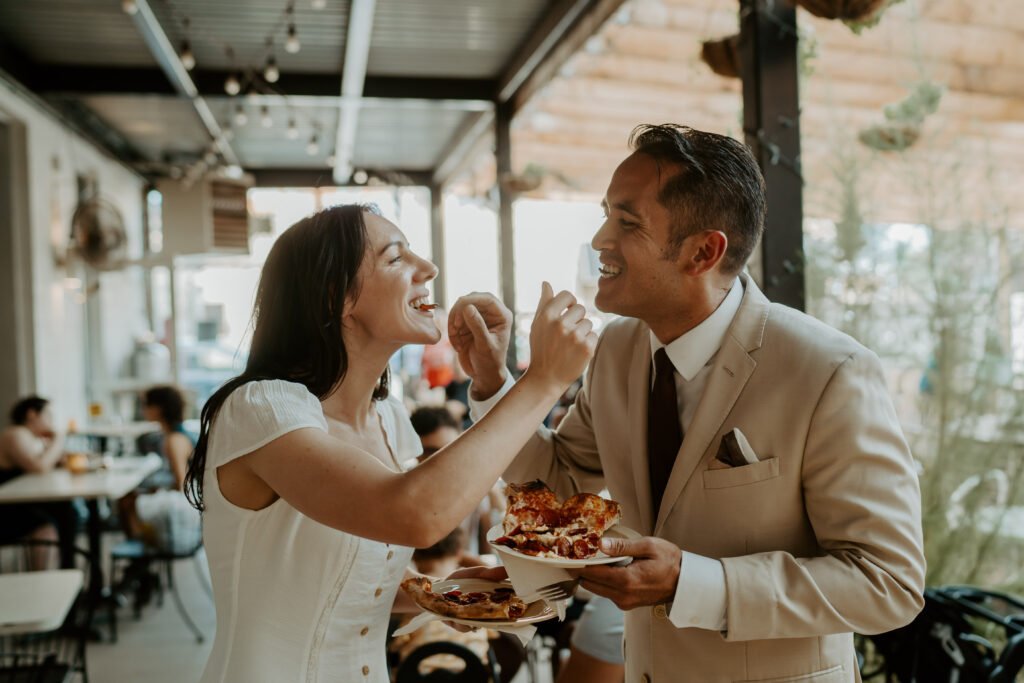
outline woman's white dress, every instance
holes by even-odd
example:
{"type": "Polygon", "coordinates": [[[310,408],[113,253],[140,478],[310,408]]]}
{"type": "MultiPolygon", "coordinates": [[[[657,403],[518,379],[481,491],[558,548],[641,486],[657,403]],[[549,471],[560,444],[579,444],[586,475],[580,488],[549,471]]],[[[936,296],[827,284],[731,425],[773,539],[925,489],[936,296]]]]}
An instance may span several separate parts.
{"type": "MultiPolygon", "coordinates": [[[[238,507],[225,500],[217,484],[216,468],[293,430],[309,427],[328,430],[319,400],[300,384],[274,380],[247,383],[228,396],[212,426],[204,480],[204,539],[212,577],[217,620],[216,638],[200,683],[323,683],[329,681],[387,683],[385,643],[390,610],[398,585],[411,558],[413,549],[372,541],[332,529],[306,517],[282,499],[257,512],[238,507]]],[[[376,404],[397,471],[420,452],[419,441],[400,402],[389,398],[376,404]]]]}

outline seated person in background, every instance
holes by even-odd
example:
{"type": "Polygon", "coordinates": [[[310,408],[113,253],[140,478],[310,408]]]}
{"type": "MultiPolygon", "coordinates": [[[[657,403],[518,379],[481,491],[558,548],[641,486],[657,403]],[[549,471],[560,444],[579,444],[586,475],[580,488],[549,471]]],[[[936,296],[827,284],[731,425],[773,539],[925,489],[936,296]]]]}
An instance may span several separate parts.
{"type": "MultiPolygon", "coordinates": [[[[421,442],[423,452],[418,458],[418,462],[422,462],[453,441],[461,432],[458,420],[446,407],[428,407],[420,407],[410,415],[410,420],[421,442]]],[[[504,514],[505,505],[504,486],[500,479],[491,489],[475,511],[460,524],[466,535],[465,545],[469,554],[477,555],[487,551],[485,536],[488,529],[499,522],[504,514]]]]}
{"type": "Polygon", "coordinates": [[[156,386],[147,390],[143,397],[143,412],[146,419],[160,424],[163,437],[161,452],[166,467],[172,477],[173,489],[146,493],[132,493],[122,499],[119,504],[127,535],[144,540],[148,544],[167,551],[186,551],[197,544],[201,535],[199,514],[185,499],[183,489],[188,462],[194,447],[193,440],[182,427],[185,410],[185,400],[180,390],[172,386],[156,386]]]}
{"type": "MultiPolygon", "coordinates": [[[[397,653],[399,663],[420,646],[434,642],[455,642],[468,648],[478,656],[484,664],[488,663],[488,640],[491,636],[486,629],[462,632],[453,630],[441,621],[432,621],[410,634],[393,638],[389,646],[390,652],[397,653]]],[[[458,526],[448,536],[429,548],[415,550],[412,559],[416,571],[432,577],[445,577],[461,567],[480,565],[478,558],[471,558],[464,553],[465,532],[458,526]]],[[[438,669],[460,670],[465,666],[456,656],[442,654],[427,658],[420,665],[421,672],[426,673],[438,669]]],[[[400,625],[408,623],[415,615],[404,615],[400,625]]]]}
{"type": "MultiPolygon", "coordinates": [[[[0,433],[0,484],[24,473],[45,473],[56,467],[63,457],[64,436],[55,429],[52,411],[48,400],[37,396],[29,396],[17,402],[13,407],[10,414],[12,424],[0,433]]],[[[0,542],[6,543],[18,540],[62,541],[67,552],[62,552],[62,566],[70,566],[74,532],[76,522],[73,509],[69,502],[0,504],[0,542]]],[[[33,567],[42,568],[46,565],[45,551],[36,554],[33,559],[33,567]]]]}

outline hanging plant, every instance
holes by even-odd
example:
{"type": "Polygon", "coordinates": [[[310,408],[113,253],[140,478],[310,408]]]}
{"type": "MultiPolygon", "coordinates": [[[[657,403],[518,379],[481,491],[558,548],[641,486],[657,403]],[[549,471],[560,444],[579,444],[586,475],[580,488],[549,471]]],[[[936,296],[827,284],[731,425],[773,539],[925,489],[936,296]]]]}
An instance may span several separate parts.
{"type": "Polygon", "coordinates": [[[739,35],[738,34],[715,40],[704,41],[702,45],[701,58],[711,69],[715,73],[725,77],[740,78],[739,49],[739,35]]]}
{"type": "Polygon", "coordinates": [[[914,85],[907,97],[895,104],[886,105],[883,109],[884,123],[869,127],[858,134],[859,141],[870,148],[881,151],[901,151],[911,146],[919,137],[925,119],[937,110],[945,88],[931,81],[923,81],[914,85]]]}

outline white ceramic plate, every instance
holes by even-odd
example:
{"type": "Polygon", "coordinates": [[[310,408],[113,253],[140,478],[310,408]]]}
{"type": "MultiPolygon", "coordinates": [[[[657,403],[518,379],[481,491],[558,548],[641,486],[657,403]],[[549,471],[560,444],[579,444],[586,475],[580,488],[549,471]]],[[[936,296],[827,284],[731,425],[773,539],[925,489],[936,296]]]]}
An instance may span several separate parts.
{"type": "MultiPolygon", "coordinates": [[[[541,557],[522,553],[506,546],[495,544],[494,541],[504,535],[503,525],[499,524],[492,527],[487,534],[487,541],[494,550],[500,554],[551,566],[569,568],[603,564],[627,563],[631,558],[619,556],[610,556],[600,551],[593,557],[586,559],[576,559],[541,557]]],[[[612,527],[605,532],[603,537],[633,540],[642,538],[641,533],[619,524],[612,527]]]]}
{"type": "MultiPolygon", "coordinates": [[[[558,615],[553,608],[541,599],[528,604],[523,616],[514,621],[507,621],[487,619],[473,620],[444,616],[445,620],[474,627],[512,627],[535,623],[554,618],[558,615]]],[[[465,592],[479,592],[490,591],[500,587],[513,587],[509,581],[498,581],[475,578],[459,578],[441,581],[432,584],[432,593],[444,593],[454,590],[465,592]]]]}

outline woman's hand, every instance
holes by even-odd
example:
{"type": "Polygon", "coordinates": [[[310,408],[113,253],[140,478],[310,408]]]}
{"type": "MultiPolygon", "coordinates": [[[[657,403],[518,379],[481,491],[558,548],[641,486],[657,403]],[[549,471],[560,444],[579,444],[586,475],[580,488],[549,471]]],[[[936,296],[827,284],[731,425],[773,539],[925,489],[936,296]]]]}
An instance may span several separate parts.
{"type": "Polygon", "coordinates": [[[549,382],[562,391],[570,385],[582,374],[596,347],[597,335],[592,330],[592,323],[585,318],[586,310],[570,292],[563,291],[554,296],[550,283],[544,282],[530,334],[531,363],[525,375],[549,382]]]}

